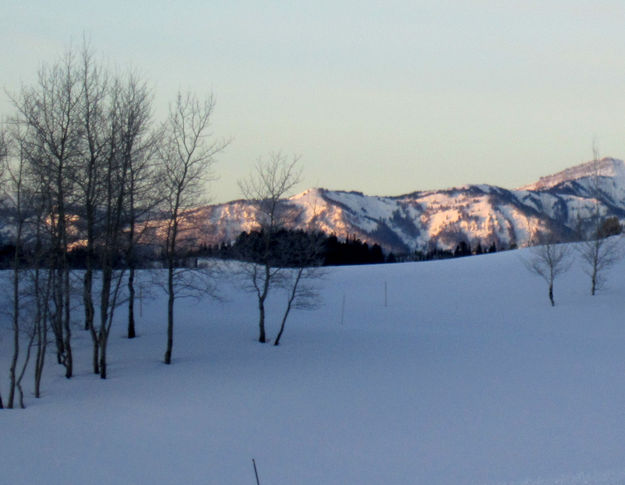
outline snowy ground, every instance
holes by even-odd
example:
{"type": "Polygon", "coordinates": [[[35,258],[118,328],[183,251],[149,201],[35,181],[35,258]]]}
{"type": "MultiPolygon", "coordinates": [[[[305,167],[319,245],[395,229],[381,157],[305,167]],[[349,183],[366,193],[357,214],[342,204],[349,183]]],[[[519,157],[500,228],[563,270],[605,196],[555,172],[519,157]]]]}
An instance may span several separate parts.
{"type": "MultiPolygon", "coordinates": [[[[165,344],[165,300],[144,301],[138,340],[123,339],[122,313],[111,337],[109,380],[103,381],[89,374],[88,334],[76,330],[77,376],[68,382],[50,358],[41,401],[27,395],[27,410],[0,411],[0,482],[14,484],[256,484],[251,459],[257,460],[261,485],[388,484],[484,484],[488,485],[625,484],[625,261],[612,271],[607,290],[591,298],[588,279],[577,265],[556,284],[556,308],[549,307],[544,282],[527,272],[521,260],[524,250],[446,261],[331,269],[323,283],[323,305],[318,311],[294,313],[280,347],[257,344],[254,297],[224,282],[225,301],[179,301],[173,366],[160,364],[165,344]],[[388,287],[388,304],[384,304],[384,285],[388,287]]],[[[8,367],[8,336],[0,342],[3,391],[8,367]]]]}

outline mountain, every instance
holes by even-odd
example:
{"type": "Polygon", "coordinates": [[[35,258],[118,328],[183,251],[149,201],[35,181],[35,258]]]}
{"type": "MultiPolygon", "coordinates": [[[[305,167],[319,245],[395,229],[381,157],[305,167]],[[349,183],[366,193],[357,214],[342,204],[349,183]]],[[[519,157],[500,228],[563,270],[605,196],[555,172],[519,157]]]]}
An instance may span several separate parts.
{"type": "MultiPolygon", "coordinates": [[[[304,229],[313,227],[341,238],[358,238],[371,244],[377,243],[387,250],[402,253],[418,250],[453,249],[462,241],[475,248],[479,242],[484,248],[494,244],[500,249],[531,244],[540,234],[551,233],[561,240],[570,240],[578,237],[579,231],[588,225],[598,207],[603,216],[615,216],[625,221],[625,162],[611,158],[605,158],[598,161],[591,161],[539,179],[536,183],[512,190],[490,185],[468,185],[443,190],[421,191],[399,196],[370,196],[357,192],[335,191],[319,188],[309,189],[284,201],[290,207],[287,227],[304,229]]],[[[200,208],[193,213],[199,240],[206,244],[215,244],[233,240],[243,231],[249,231],[256,227],[256,210],[251,202],[239,200],[200,208]]]]}
{"type": "MultiPolygon", "coordinates": [[[[475,249],[479,244],[483,249],[494,245],[499,249],[532,245],[547,233],[562,241],[579,239],[593,224],[597,210],[605,217],[614,216],[625,223],[625,163],[611,157],[575,166],[554,174],[542,177],[537,182],[513,190],[491,185],[469,185],[441,190],[419,191],[398,196],[369,196],[362,193],[312,188],[284,200],[287,227],[297,229],[316,229],[343,239],[351,238],[382,246],[386,251],[404,254],[416,251],[453,250],[463,242],[475,249]]],[[[258,227],[257,209],[251,201],[237,200],[228,203],[199,207],[186,213],[181,229],[189,246],[214,245],[234,241],[241,232],[250,232],[258,227]]],[[[13,237],[11,207],[5,204],[0,210],[0,241],[11,241],[13,237]]],[[[162,239],[165,234],[165,224],[159,224],[156,216],[146,232],[147,239],[162,239]]]]}
{"type": "Polygon", "coordinates": [[[623,161],[611,158],[605,158],[595,161],[590,161],[564,170],[555,174],[542,177],[535,183],[522,187],[521,190],[546,190],[561,185],[566,182],[578,181],[583,180],[589,181],[593,180],[595,176],[605,179],[610,179],[625,190],[625,165],[623,161]]]}

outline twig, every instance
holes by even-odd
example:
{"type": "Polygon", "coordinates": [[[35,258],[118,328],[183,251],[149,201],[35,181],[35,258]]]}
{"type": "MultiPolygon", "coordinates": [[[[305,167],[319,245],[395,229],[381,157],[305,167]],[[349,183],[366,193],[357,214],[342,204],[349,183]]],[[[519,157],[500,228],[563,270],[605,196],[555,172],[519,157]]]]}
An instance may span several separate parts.
{"type": "Polygon", "coordinates": [[[255,474],[256,481],[257,485],[260,485],[260,482],[258,474],[257,468],[254,457],[252,460],[255,474]]]}

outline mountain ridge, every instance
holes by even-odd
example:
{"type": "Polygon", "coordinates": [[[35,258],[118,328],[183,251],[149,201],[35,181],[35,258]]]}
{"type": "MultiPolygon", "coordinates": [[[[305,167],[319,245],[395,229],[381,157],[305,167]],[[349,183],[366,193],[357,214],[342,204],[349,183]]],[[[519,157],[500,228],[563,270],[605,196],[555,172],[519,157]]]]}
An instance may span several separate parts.
{"type": "MultiPolygon", "coordinates": [[[[284,226],[295,229],[316,229],[343,239],[357,238],[370,244],[378,244],[386,250],[401,253],[439,249],[454,249],[461,241],[475,248],[479,244],[483,247],[494,245],[499,249],[532,245],[541,234],[550,233],[560,240],[571,240],[579,238],[579,232],[588,226],[597,208],[603,217],[615,216],[625,221],[625,162],[614,158],[604,158],[596,161],[586,162],[540,178],[537,182],[515,189],[510,189],[488,184],[472,184],[438,190],[424,190],[397,196],[369,196],[360,192],[309,188],[282,201],[291,208],[284,226]]],[[[250,201],[241,200],[201,207],[194,211],[197,237],[203,244],[210,245],[233,241],[241,232],[253,230],[258,227],[256,209],[250,201]]]]}

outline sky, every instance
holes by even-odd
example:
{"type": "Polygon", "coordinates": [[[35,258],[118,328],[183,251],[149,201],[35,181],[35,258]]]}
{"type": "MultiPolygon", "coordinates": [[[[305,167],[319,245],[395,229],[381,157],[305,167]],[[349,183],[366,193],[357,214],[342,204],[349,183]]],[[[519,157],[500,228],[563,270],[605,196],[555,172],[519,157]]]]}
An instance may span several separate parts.
{"type": "MultiPolygon", "coordinates": [[[[86,35],[99,59],[118,70],[132,69],[142,75],[153,90],[156,116],[162,118],[178,90],[190,90],[201,96],[212,94],[216,101],[212,127],[213,136],[232,140],[226,150],[218,156],[215,168],[218,179],[209,189],[213,203],[241,198],[238,182],[252,172],[255,162],[273,152],[299,156],[305,172],[297,190],[313,187],[361,191],[370,195],[398,195],[419,190],[444,188],[471,183],[489,183],[512,189],[591,158],[595,139],[601,155],[625,158],[625,2],[594,0],[504,1],[335,0],[297,1],[207,0],[167,1],[3,0],[0,4],[0,85],[11,94],[33,82],[40,64],[57,60],[70,46],[78,47],[86,35]]],[[[8,97],[0,92],[0,117],[13,113],[8,97]]]]}

